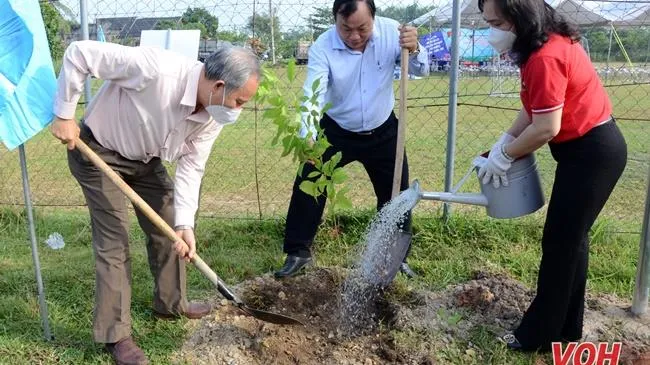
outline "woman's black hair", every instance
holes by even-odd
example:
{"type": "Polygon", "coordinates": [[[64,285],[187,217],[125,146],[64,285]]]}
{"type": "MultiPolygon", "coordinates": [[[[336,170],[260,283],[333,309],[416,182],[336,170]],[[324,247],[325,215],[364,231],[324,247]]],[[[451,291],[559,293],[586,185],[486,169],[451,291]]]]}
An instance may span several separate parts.
{"type": "Polygon", "coordinates": [[[358,9],[358,2],[365,2],[369,9],[373,18],[375,17],[376,9],[375,5],[374,0],[335,0],[333,6],[333,15],[335,20],[338,13],[340,15],[344,18],[348,18],[352,14],[358,9]]]}
{"type": "MultiPolygon", "coordinates": [[[[502,16],[509,22],[513,24],[517,37],[512,47],[511,52],[515,61],[518,66],[522,65],[527,61],[531,54],[543,46],[549,40],[549,34],[554,33],[570,38],[574,42],[580,41],[580,35],[578,26],[568,21],[552,7],[543,0],[489,0],[495,2],[496,7],[502,16]]],[[[478,0],[478,5],[481,12],[483,12],[484,3],[488,0],[478,0]]]]}

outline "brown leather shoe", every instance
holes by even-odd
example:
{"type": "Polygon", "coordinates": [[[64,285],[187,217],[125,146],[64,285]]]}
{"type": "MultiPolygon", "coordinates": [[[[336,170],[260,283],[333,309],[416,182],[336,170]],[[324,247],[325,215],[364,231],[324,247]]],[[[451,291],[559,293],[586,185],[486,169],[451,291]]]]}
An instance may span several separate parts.
{"type": "Polygon", "coordinates": [[[148,365],[149,361],[144,353],[135,343],[131,336],[114,343],[109,343],[105,344],[105,348],[111,355],[117,365],[148,365]]]}
{"type": "Polygon", "coordinates": [[[209,314],[212,310],[211,305],[207,303],[195,302],[189,302],[186,311],[178,315],[179,314],[160,313],[155,311],[153,312],[154,316],[160,319],[169,320],[177,319],[181,315],[187,318],[192,319],[199,319],[209,314]]]}

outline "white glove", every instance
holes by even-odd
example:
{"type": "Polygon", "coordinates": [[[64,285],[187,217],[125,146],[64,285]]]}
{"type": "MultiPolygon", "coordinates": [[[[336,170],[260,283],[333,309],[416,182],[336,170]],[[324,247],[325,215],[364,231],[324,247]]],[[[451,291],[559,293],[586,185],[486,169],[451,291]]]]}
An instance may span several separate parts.
{"type": "Polygon", "coordinates": [[[507,133],[503,133],[500,137],[496,144],[506,144],[510,143],[515,140],[515,137],[507,133]]]}
{"type": "Polygon", "coordinates": [[[488,184],[492,180],[494,188],[499,188],[501,185],[506,186],[509,184],[506,173],[511,166],[513,159],[503,153],[503,146],[514,140],[515,138],[505,132],[493,146],[488,156],[487,162],[479,169],[478,176],[482,181],[483,184],[488,184]]]}

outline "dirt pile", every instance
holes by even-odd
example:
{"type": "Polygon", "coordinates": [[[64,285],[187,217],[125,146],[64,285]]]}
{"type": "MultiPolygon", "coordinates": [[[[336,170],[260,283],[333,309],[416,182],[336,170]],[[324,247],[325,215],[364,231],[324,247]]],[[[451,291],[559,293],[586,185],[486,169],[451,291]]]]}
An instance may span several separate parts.
{"type": "MultiPolygon", "coordinates": [[[[346,272],[337,268],[315,268],[300,276],[279,281],[268,275],[244,282],[233,288],[249,306],[291,316],[303,322],[306,326],[281,326],[265,323],[243,315],[240,311],[224,300],[215,303],[217,309],[214,314],[201,320],[179,354],[179,361],[195,364],[251,365],[256,364],[311,364],[362,365],[385,364],[436,364],[436,353],[452,342],[461,341],[467,345],[467,354],[477,363],[481,363],[479,351],[472,349],[471,332],[478,327],[488,329],[495,337],[516,326],[534,294],[522,284],[503,275],[476,273],[474,280],[449,287],[439,292],[417,291],[398,286],[389,288],[376,304],[378,323],[372,331],[352,336],[344,330],[346,322],[341,316],[340,295],[346,272]]],[[[585,341],[603,341],[624,340],[623,353],[624,363],[639,365],[650,347],[650,320],[632,318],[616,300],[609,298],[589,298],[585,315],[585,341]]]]}

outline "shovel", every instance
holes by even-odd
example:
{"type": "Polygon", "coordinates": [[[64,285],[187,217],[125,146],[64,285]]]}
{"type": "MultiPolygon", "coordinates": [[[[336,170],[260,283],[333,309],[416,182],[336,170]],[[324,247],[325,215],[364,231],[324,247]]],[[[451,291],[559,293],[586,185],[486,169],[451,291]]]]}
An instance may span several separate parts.
{"type": "MultiPolygon", "coordinates": [[[[107,176],[129,199],[137,207],[150,219],[153,224],[165,234],[168,238],[174,242],[179,239],[174,230],[142,199],[131,187],[127,185],[117,173],[109,166],[91,149],[81,140],[78,137],[75,141],[76,148],[107,176]]],[[[218,291],[227,299],[233,302],[242,311],[248,315],[263,321],[276,324],[299,325],[304,325],[303,323],[293,318],[283,315],[264,311],[248,307],[232,291],[227,288],[223,282],[211,268],[200,258],[198,254],[194,254],[191,261],[204,276],[205,276],[216,286],[218,291]]]]}

